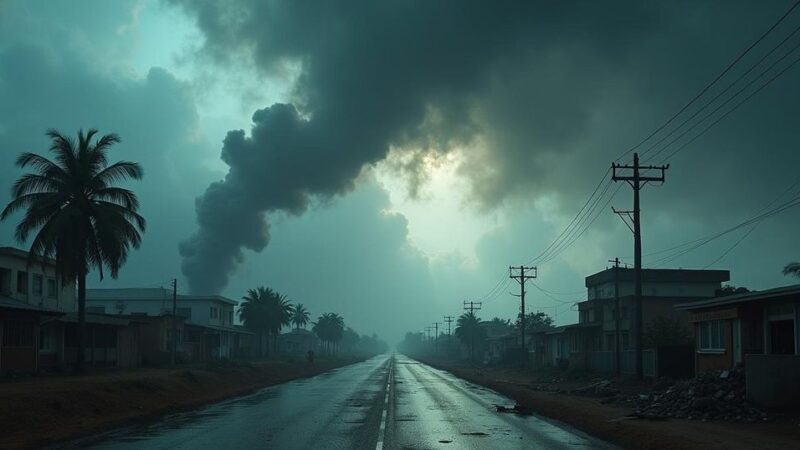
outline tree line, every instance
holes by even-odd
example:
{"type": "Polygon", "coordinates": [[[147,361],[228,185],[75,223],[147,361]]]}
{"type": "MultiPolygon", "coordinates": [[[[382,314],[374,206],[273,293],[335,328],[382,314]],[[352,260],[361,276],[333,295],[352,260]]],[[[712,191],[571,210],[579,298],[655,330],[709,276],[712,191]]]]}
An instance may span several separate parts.
{"type": "Polygon", "coordinates": [[[377,353],[385,352],[389,347],[374,334],[370,336],[361,336],[351,328],[345,326],[344,318],[338,314],[330,312],[321,314],[315,323],[310,321],[310,313],[302,303],[292,304],[286,295],[264,286],[248,290],[238,309],[238,315],[244,326],[256,335],[258,356],[267,356],[271,345],[273,353],[278,353],[279,336],[283,328],[290,325],[294,326],[295,330],[305,329],[307,324],[312,323],[312,332],[322,341],[322,351],[331,354],[335,354],[342,350],[346,352],[377,353]]]}

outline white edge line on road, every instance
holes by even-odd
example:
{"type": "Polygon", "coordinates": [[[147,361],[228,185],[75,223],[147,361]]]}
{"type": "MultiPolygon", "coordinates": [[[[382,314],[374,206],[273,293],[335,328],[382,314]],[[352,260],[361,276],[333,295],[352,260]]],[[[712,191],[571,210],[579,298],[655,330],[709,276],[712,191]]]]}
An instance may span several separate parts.
{"type": "Polygon", "coordinates": [[[382,450],[384,442],[386,429],[386,425],[388,418],[388,408],[392,377],[394,362],[394,356],[390,358],[389,369],[385,394],[384,405],[382,413],[380,426],[378,440],[376,446],[376,450],[382,450]]]}

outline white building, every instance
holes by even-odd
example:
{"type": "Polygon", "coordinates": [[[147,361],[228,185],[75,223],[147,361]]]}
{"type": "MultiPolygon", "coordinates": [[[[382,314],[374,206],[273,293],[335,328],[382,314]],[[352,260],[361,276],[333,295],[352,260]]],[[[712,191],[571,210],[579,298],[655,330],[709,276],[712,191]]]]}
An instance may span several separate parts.
{"type": "MultiPolygon", "coordinates": [[[[222,296],[214,295],[210,296],[176,295],[176,314],[185,318],[185,336],[177,336],[183,350],[190,353],[191,358],[197,360],[215,359],[239,357],[244,349],[248,345],[251,334],[234,325],[234,315],[237,302],[222,296]]],[[[129,289],[87,289],[87,312],[132,316],[160,316],[172,314],[173,290],[161,288],[131,288],[129,289]]]]}

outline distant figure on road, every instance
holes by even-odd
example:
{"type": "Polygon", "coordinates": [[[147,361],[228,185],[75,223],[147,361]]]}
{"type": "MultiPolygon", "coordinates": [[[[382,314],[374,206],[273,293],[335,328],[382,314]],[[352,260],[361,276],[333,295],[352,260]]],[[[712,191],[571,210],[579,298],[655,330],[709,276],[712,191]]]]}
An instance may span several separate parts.
{"type": "Polygon", "coordinates": [[[314,354],[313,350],[310,349],[307,354],[307,358],[309,363],[313,366],[314,364],[314,354]]]}

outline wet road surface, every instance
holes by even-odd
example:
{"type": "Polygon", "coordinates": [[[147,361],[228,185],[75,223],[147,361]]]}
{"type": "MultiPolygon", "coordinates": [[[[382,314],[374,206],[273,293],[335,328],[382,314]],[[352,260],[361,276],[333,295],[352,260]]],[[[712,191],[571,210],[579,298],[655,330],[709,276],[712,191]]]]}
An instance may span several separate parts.
{"type": "Polygon", "coordinates": [[[232,448],[295,448],[355,449],[435,448],[452,449],[475,448],[578,449],[613,448],[606,444],[567,427],[533,416],[523,416],[495,412],[494,404],[513,406],[513,401],[485,388],[470,383],[401,355],[381,355],[361,363],[337,369],[315,377],[291,382],[267,388],[253,395],[217,404],[192,412],[170,415],[156,423],[122,429],[109,434],[91,448],[180,449],[232,448]]]}

